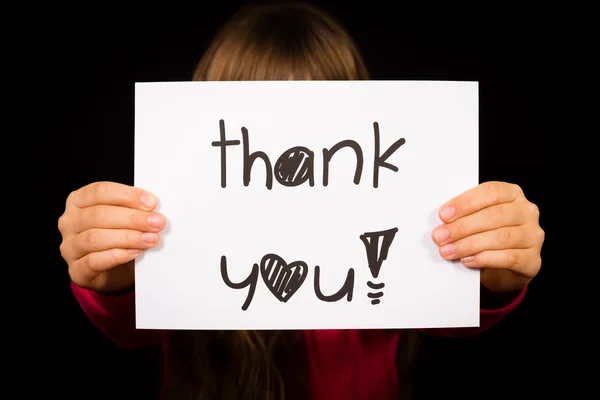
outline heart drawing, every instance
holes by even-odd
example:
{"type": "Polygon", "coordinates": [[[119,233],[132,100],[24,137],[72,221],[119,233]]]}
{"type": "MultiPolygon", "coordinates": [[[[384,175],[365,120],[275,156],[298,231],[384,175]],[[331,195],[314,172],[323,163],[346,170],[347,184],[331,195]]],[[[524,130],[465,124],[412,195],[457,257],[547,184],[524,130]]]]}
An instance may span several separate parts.
{"type": "Polygon", "coordinates": [[[289,264],[281,257],[275,254],[267,254],[262,259],[260,265],[260,271],[264,282],[274,296],[282,302],[287,302],[301,286],[305,280],[308,274],[308,267],[306,263],[301,261],[295,261],[289,264]]]}

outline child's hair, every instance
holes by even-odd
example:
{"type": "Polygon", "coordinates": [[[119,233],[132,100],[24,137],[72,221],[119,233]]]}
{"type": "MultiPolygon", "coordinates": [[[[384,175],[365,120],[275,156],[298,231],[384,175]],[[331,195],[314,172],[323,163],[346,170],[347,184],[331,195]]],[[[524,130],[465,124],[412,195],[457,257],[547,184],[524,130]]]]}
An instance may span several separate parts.
{"type": "MultiPolygon", "coordinates": [[[[236,13],[230,21],[220,30],[200,61],[193,76],[193,81],[286,80],[367,80],[369,75],[355,43],[340,24],[324,12],[312,6],[296,3],[277,3],[247,6],[236,13]]],[[[165,392],[167,399],[250,399],[273,400],[310,397],[302,331],[225,331],[203,332],[177,332],[173,334],[169,350],[174,358],[168,369],[173,373],[167,378],[165,392]]]]}
{"type": "Polygon", "coordinates": [[[365,80],[370,78],[356,45],[341,24],[321,10],[302,3],[285,3],[281,4],[255,5],[240,9],[220,31],[201,60],[193,76],[194,81],[275,80],[303,79],[322,80],[365,80]]]}

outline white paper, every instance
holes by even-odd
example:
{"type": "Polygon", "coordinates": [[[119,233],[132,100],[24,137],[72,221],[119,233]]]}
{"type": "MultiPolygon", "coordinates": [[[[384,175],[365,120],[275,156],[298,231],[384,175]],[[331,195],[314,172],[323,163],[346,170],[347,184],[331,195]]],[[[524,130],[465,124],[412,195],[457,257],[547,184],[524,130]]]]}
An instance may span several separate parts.
{"type": "Polygon", "coordinates": [[[334,329],[467,327],[479,326],[479,272],[442,259],[430,236],[433,228],[441,223],[437,215],[440,205],[478,184],[478,84],[474,82],[378,81],[257,81],[253,82],[181,82],[136,84],[135,113],[135,185],[156,194],[168,223],[158,248],[146,251],[136,262],[136,315],[138,328],[159,329],[334,329]],[[289,293],[298,277],[283,267],[279,275],[290,283],[279,300],[266,285],[259,268],[264,257],[265,272],[269,264],[267,254],[275,254],[288,263],[302,261],[307,276],[295,293],[289,293]],[[296,187],[281,185],[276,176],[284,182],[307,175],[289,172],[277,168],[279,155],[299,145],[313,152],[314,186],[307,181],[296,187]],[[366,247],[360,237],[363,233],[397,229],[376,279],[369,268],[366,247]],[[273,173],[271,190],[266,187],[266,165],[259,157],[254,163],[249,184],[245,187],[243,178],[244,158],[242,127],[248,130],[249,152],[262,151],[269,157],[273,173]],[[352,147],[343,147],[329,161],[328,186],[323,185],[324,158],[323,151],[346,139],[357,142],[362,150],[363,162],[359,185],[354,183],[357,158],[352,147]],[[398,168],[398,172],[379,166],[378,186],[374,188],[375,121],[379,130],[381,155],[400,138],[405,141],[384,161],[398,168]],[[226,257],[227,275],[234,284],[246,280],[257,263],[255,292],[247,309],[243,310],[250,288],[228,288],[221,274],[221,257],[226,257]],[[355,275],[350,302],[347,295],[334,302],[320,301],[315,292],[315,269],[320,269],[319,291],[329,297],[341,289],[351,269],[355,275]],[[227,140],[241,141],[239,145],[226,146],[226,188],[222,188],[221,148],[212,144],[220,139],[220,121],[223,120],[227,140]],[[368,292],[383,292],[379,305],[372,305],[368,292]],[[369,289],[367,281],[386,284],[382,290],[369,289]]]}

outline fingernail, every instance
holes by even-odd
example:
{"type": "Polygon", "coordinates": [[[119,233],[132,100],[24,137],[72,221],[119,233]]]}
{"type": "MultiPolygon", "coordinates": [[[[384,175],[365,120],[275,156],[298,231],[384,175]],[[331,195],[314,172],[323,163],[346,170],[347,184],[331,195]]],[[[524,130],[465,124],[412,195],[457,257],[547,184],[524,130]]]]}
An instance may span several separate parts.
{"type": "Polygon", "coordinates": [[[141,198],[141,203],[146,207],[150,208],[154,206],[156,202],[154,196],[153,196],[149,194],[143,194],[141,198]]]}
{"type": "Polygon", "coordinates": [[[147,232],[142,234],[142,238],[144,242],[151,244],[156,242],[157,240],[158,235],[155,233],[149,233],[147,232]]]}
{"type": "Polygon", "coordinates": [[[474,256],[470,256],[462,258],[461,262],[467,263],[472,262],[474,260],[474,256]]]}
{"type": "Polygon", "coordinates": [[[141,253],[141,249],[128,249],[129,253],[133,255],[141,253]]]}
{"type": "Polygon", "coordinates": [[[152,227],[159,228],[162,224],[163,220],[162,215],[161,215],[157,213],[153,213],[148,216],[148,222],[152,227]]]}
{"type": "Polygon", "coordinates": [[[449,231],[445,228],[437,228],[434,232],[434,236],[437,242],[439,243],[443,242],[448,239],[449,235],[449,231]]]}
{"type": "Polygon", "coordinates": [[[456,246],[455,245],[451,243],[446,245],[441,248],[442,254],[447,257],[448,256],[450,256],[454,254],[456,250],[456,246]]]}
{"type": "Polygon", "coordinates": [[[450,206],[446,206],[448,207],[444,207],[441,211],[440,214],[443,220],[447,221],[451,219],[455,215],[455,211],[454,207],[450,206]]]}

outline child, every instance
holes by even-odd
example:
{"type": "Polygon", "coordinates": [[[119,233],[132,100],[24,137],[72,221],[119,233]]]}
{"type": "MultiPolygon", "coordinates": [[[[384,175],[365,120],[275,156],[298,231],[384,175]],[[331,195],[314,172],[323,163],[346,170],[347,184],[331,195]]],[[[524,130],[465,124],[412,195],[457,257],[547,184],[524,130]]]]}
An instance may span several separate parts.
{"type": "MultiPolygon", "coordinates": [[[[397,353],[410,353],[411,347],[398,345],[410,333],[397,330],[263,331],[160,331],[135,329],[134,284],[134,259],[144,250],[156,246],[166,223],[166,217],[154,211],[158,198],[142,189],[109,182],[98,182],[83,187],[69,196],[58,226],[62,235],[61,254],[68,264],[74,295],[89,319],[115,343],[125,348],[162,344],[165,357],[165,374],[162,397],[170,399],[307,399],[396,399],[402,388],[397,379],[397,353]]],[[[501,182],[486,182],[450,200],[440,208],[441,226],[432,227],[432,239],[440,248],[440,256],[448,260],[460,259],[467,268],[481,268],[482,297],[481,328],[422,330],[428,334],[447,336],[475,335],[492,326],[517,307],[522,300],[528,283],[539,271],[541,264],[540,253],[545,234],[538,224],[538,208],[528,201],[518,186],[501,182]]],[[[370,78],[356,46],[343,28],[323,12],[305,5],[272,5],[244,8],[221,30],[197,67],[193,80],[277,80],[300,79],[327,80],[362,80],[370,78]]]]}

